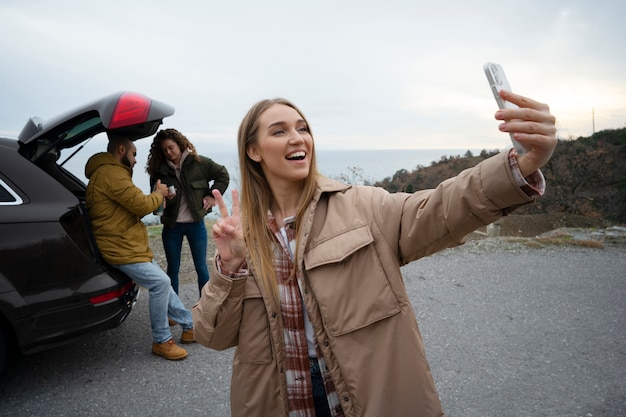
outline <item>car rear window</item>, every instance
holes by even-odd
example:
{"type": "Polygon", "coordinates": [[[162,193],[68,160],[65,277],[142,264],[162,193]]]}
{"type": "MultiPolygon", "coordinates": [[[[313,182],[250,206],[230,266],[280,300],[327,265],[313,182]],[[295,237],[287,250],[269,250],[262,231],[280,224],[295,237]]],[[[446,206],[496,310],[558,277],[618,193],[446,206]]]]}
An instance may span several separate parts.
{"type": "Polygon", "coordinates": [[[1,178],[0,180],[0,205],[19,205],[23,203],[23,201],[16,192],[9,187],[1,178]]]}

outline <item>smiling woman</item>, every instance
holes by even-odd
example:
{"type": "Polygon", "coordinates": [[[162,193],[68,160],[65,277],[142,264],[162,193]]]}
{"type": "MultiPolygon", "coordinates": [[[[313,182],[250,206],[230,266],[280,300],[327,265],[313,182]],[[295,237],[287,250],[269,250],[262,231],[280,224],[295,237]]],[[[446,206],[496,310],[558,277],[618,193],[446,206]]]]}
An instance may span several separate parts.
{"type": "Polygon", "coordinates": [[[302,118],[297,110],[287,105],[276,105],[268,108],[258,119],[258,129],[256,133],[258,139],[247,147],[247,156],[252,160],[257,163],[259,168],[267,178],[272,193],[286,196],[286,200],[282,202],[275,200],[272,209],[277,215],[277,223],[282,227],[282,219],[296,214],[300,195],[300,182],[308,178],[313,162],[313,140],[307,122],[302,118]]]}
{"type": "Polygon", "coordinates": [[[252,106],[239,126],[238,147],[241,176],[241,205],[238,191],[233,190],[230,213],[220,193],[213,191],[221,214],[211,231],[218,252],[212,264],[212,277],[193,309],[196,341],[213,349],[225,349],[236,345],[231,392],[232,415],[358,416],[406,415],[407,411],[426,417],[443,415],[400,266],[463,242],[467,234],[530,202],[543,193],[545,183],[538,169],[549,159],[556,144],[554,120],[546,105],[505,91],[500,95],[520,107],[496,112],[501,131],[512,133],[529,151],[520,157],[511,149],[492,157],[427,191],[391,194],[379,187],[353,186],[322,177],[317,169],[314,141],[308,121],[294,104],[284,99],[263,100],[252,106]],[[380,386],[388,387],[381,395],[380,386]]]}

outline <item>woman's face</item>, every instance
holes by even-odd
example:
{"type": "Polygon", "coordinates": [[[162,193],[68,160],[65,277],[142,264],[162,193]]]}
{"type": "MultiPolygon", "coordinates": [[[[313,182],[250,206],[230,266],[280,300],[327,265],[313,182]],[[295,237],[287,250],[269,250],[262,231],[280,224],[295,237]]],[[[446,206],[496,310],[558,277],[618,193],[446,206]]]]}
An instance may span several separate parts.
{"type": "Polygon", "coordinates": [[[259,118],[259,128],[256,142],[248,147],[248,155],[252,160],[259,162],[270,185],[276,185],[280,182],[285,183],[300,183],[309,175],[312,152],[313,140],[306,123],[300,114],[294,109],[288,106],[280,104],[274,104],[262,113],[259,118]]]}
{"type": "Polygon", "coordinates": [[[179,164],[180,160],[182,154],[179,146],[174,140],[170,139],[166,139],[161,142],[161,149],[166,158],[170,161],[177,165],[179,164]]]}

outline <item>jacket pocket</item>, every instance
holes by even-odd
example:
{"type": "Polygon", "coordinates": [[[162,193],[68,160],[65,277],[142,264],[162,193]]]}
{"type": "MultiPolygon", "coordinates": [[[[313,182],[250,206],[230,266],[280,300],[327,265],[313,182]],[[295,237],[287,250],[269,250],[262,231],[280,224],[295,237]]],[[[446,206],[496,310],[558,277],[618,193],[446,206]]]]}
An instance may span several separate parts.
{"type": "Polygon", "coordinates": [[[196,180],[191,182],[190,180],[189,185],[193,193],[196,197],[201,202],[203,197],[207,196],[211,196],[209,186],[206,180],[196,180]]]}
{"type": "Polygon", "coordinates": [[[239,333],[239,340],[237,350],[237,356],[241,363],[256,364],[266,364],[271,362],[272,358],[270,338],[270,329],[265,305],[259,288],[253,276],[251,276],[247,278],[244,290],[242,318],[239,333]]]}
{"type": "Polygon", "coordinates": [[[401,312],[401,306],[393,290],[375,247],[373,236],[367,225],[357,225],[312,244],[304,255],[304,262],[312,289],[318,302],[321,314],[328,331],[335,337],[357,330],[401,312]]]}
{"type": "Polygon", "coordinates": [[[203,206],[203,197],[212,195],[206,180],[195,180],[189,182],[190,189],[192,194],[191,198],[187,201],[189,206],[193,211],[197,211],[196,215],[203,216],[207,213],[203,206]]]}
{"type": "Polygon", "coordinates": [[[190,187],[194,190],[207,190],[209,189],[207,180],[196,180],[194,181],[190,181],[189,183],[190,187]]]}

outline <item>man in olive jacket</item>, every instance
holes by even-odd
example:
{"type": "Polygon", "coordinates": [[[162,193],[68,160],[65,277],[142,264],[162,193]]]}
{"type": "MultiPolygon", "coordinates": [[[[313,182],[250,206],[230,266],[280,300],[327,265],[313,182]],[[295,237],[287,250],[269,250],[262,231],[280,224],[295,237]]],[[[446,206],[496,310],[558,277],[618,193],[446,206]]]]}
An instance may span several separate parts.
{"type": "Polygon", "coordinates": [[[149,247],[147,230],[141,219],[161,205],[168,194],[167,186],[159,182],[154,192],[146,195],[132,182],[132,169],[136,162],[136,148],[133,142],[124,136],[109,135],[109,143],[107,151],[93,155],[88,161],[85,168],[85,174],[89,181],[86,192],[86,203],[96,241],[105,261],[122,271],[137,283],[149,291],[149,308],[153,340],[152,353],[164,357],[169,360],[179,360],[187,357],[187,351],[174,343],[168,321],[168,315],[183,327],[181,343],[193,343],[193,326],[191,314],[171,287],[169,278],[153,259],[153,253],[149,247]]]}

